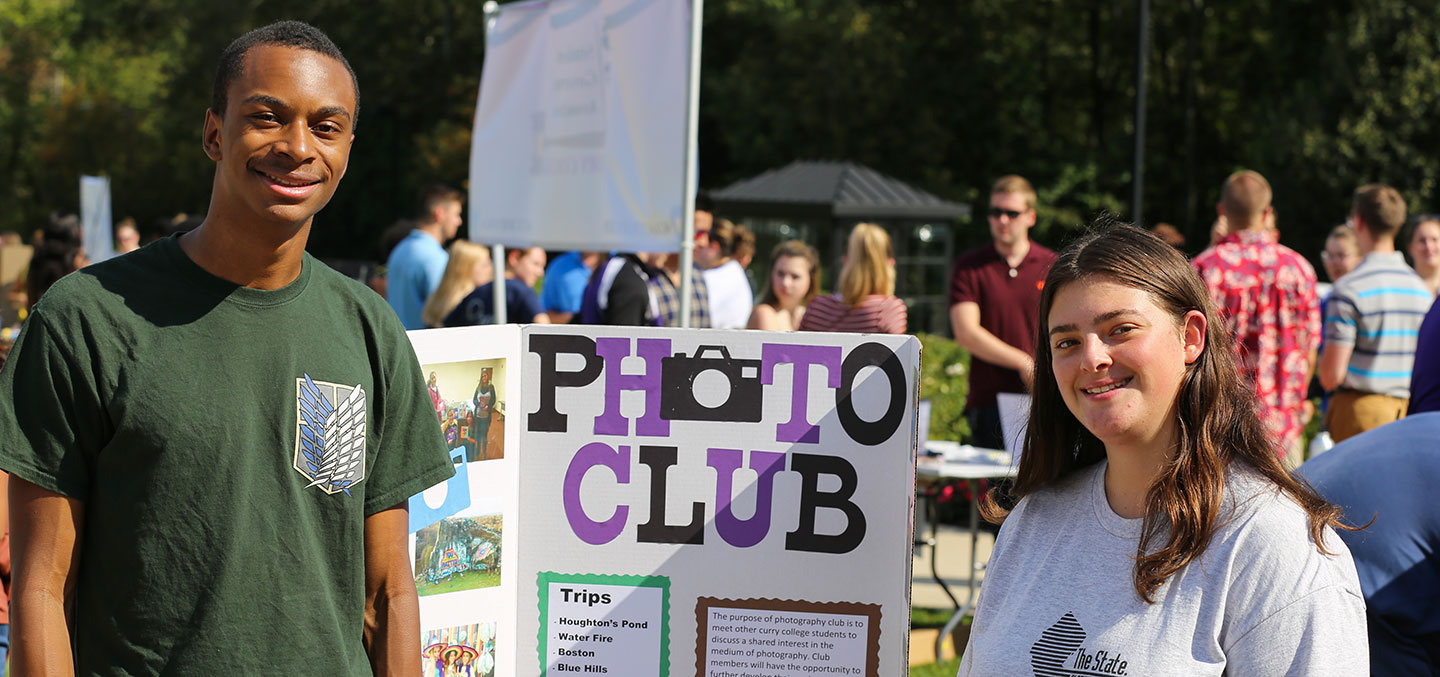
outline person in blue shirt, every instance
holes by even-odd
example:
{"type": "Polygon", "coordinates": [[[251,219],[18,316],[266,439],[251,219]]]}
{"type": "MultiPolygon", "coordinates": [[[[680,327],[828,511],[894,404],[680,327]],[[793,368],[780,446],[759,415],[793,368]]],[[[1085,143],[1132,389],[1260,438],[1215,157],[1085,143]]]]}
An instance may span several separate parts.
{"type": "Polygon", "coordinates": [[[583,292],[595,267],[604,253],[595,251],[570,251],[554,259],[546,270],[540,297],[543,308],[553,324],[569,323],[574,316],[579,313],[582,303],[583,292]]]}
{"type": "MultiPolygon", "coordinates": [[[[547,324],[551,322],[534,290],[534,285],[545,272],[546,252],[538,246],[525,249],[514,249],[507,251],[505,280],[506,318],[507,323],[530,323],[547,324]]],[[[445,319],[444,326],[450,327],[482,325],[494,323],[493,298],[493,282],[478,287],[463,299],[445,319]]]]}
{"type": "Polygon", "coordinates": [[[1440,438],[1440,411],[1411,415],[1348,439],[1302,465],[1298,472],[1326,499],[1344,510],[1343,522],[1354,525],[1371,524],[1361,531],[1338,530],[1353,556],[1366,604],[1371,672],[1377,675],[1426,675],[1440,673],[1440,592],[1440,512],[1434,508],[1433,488],[1440,484],[1440,454],[1436,453],[1436,440],[1440,438]]]}
{"type": "Polygon", "coordinates": [[[1432,305],[1421,324],[1414,360],[1411,378],[1409,408],[1410,415],[1440,410],[1440,302],[1432,305]]]}
{"type": "Polygon", "coordinates": [[[455,237],[462,222],[461,213],[463,194],[449,187],[435,185],[426,188],[421,194],[416,227],[392,251],[387,262],[387,299],[407,330],[427,328],[421,316],[425,303],[440,283],[449,258],[443,244],[455,237]]]}

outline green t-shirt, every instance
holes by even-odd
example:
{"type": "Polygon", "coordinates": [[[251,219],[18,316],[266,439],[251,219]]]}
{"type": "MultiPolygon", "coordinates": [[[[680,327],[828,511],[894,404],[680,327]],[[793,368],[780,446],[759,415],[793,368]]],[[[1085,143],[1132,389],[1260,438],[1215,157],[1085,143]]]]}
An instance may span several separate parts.
{"type": "Polygon", "coordinates": [[[364,595],[363,520],[453,475],[417,360],[398,319],[380,296],[306,255],[299,279],[282,289],[266,291],[238,287],[206,272],[187,257],[173,237],[61,279],[35,307],[0,377],[0,467],[34,484],[85,502],[73,630],[78,674],[116,675],[177,674],[371,674],[362,643],[364,595]]]}

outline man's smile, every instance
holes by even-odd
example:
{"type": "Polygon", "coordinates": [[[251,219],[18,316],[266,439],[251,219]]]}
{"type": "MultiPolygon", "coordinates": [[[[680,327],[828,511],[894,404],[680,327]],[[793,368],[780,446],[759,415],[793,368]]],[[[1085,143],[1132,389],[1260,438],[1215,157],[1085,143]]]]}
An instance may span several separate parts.
{"type": "Polygon", "coordinates": [[[270,172],[259,169],[251,169],[272,191],[282,196],[293,199],[302,199],[307,197],[315,191],[321,180],[313,177],[298,174],[270,172]]]}

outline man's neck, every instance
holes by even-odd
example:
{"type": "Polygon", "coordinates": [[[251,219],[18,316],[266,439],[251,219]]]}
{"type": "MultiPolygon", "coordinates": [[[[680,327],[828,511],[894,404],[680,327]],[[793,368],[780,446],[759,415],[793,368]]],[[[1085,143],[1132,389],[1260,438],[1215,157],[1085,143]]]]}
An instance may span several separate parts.
{"type": "Polygon", "coordinates": [[[1364,251],[1366,255],[1374,253],[1393,253],[1397,251],[1395,247],[1393,238],[1379,238],[1371,241],[1369,248],[1364,251]]]}
{"type": "Polygon", "coordinates": [[[290,227],[267,224],[241,225],[227,222],[211,213],[200,226],[180,238],[179,243],[185,254],[204,270],[216,276],[241,286],[264,290],[279,289],[293,282],[300,274],[312,220],[290,227]]]}
{"type": "Polygon", "coordinates": [[[1250,231],[1264,231],[1266,227],[1263,219],[1257,218],[1252,221],[1246,222],[1242,222],[1235,220],[1230,220],[1231,232],[1250,231]]]}
{"type": "Polygon", "coordinates": [[[427,224],[417,225],[415,230],[426,234],[433,238],[436,242],[442,245],[444,244],[444,238],[441,232],[441,226],[439,222],[432,222],[427,224]]]}
{"type": "Polygon", "coordinates": [[[1007,245],[997,241],[991,242],[998,254],[1012,267],[1017,265],[1023,260],[1030,250],[1031,244],[1027,237],[1018,240],[1011,244],[1007,245]]]}

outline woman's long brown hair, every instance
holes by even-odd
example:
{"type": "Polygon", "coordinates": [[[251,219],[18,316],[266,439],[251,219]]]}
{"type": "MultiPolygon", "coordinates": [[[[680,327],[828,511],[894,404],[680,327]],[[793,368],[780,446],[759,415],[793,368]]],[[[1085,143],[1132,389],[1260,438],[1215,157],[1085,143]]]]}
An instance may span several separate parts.
{"type": "MultiPolygon", "coordinates": [[[[1046,277],[1040,303],[1032,406],[1018,473],[1012,492],[1018,497],[1031,494],[1078,470],[1106,458],[1104,445],[1077,420],[1064,402],[1054,376],[1047,320],[1056,294],[1068,284],[1087,279],[1102,279],[1145,291],[1178,325],[1190,310],[1200,310],[1207,318],[1206,346],[1199,357],[1187,367],[1177,395],[1178,451],[1149,489],[1133,575],[1135,591],[1147,604],[1164,581],[1203,554],[1219,524],[1225,477],[1232,463],[1244,463],[1291,497],[1307,512],[1310,534],[1319,551],[1327,554],[1322,534],[1326,526],[1342,527],[1339,508],[1324,501],[1310,486],[1286,471],[1276,456],[1274,441],[1259,417],[1254,389],[1241,375],[1229,335],[1202,280],[1182,254],[1147,231],[1103,218],[1061,253],[1046,277]],[[1152,545],[1164,537],[1164,546],[1152,551],[1152,545]]],[[[987,519],[999,522],[1009,513],[995,504],[993,493],[982,508],[987,519]]]]}

